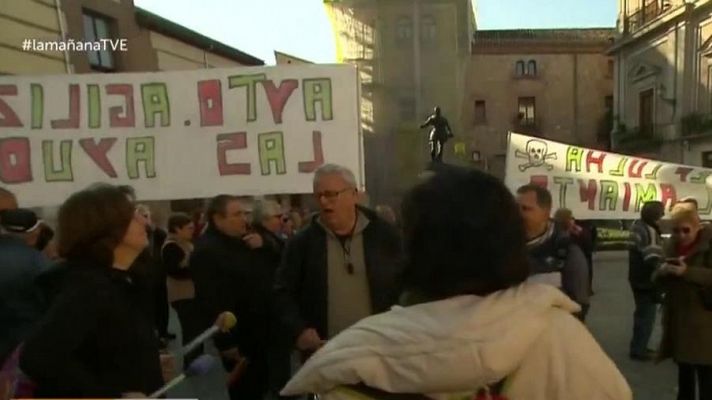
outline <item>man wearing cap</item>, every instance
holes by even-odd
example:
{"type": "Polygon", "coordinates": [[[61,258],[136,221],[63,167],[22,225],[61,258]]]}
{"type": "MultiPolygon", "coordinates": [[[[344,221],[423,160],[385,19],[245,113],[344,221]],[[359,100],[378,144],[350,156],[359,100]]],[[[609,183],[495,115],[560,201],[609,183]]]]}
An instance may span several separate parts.
{"type": "Polygon", "coordinates": [[[0,363],[7,358],[17,345],[21,343],[40,317],[45,309],[45,302],[38,286],[35,281],[39,274],[48,269],[48,261],[34,246],[37,240],[41,222],[32,210],[22,209],[7,209],[0,212],[0,227],[2,231],[0,235],[0,324],[3,328],[0,332],[0,363]]]}

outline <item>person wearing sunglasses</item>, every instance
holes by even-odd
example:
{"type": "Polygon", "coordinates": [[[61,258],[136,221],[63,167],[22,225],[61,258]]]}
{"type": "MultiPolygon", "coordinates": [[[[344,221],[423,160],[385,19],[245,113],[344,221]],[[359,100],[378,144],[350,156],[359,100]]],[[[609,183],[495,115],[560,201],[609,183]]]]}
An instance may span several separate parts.
{"type": "Polygon", "coordinates": [[[692,400],[697,399],[695,392],[699,391],[699,399],[712,399],[712,310],[706,307],[704,295],[712,289],[712,227],[702,225],[696,211],[687,206],[675,206],[671,214],[672,226],[672,238],[665,246],[666,261],[656,272],[653,278],[663,286],[666,296],[664,304],[663,335],[660,351],[660,359],[672,358],[678,365],[678,400],[692,400]]]}

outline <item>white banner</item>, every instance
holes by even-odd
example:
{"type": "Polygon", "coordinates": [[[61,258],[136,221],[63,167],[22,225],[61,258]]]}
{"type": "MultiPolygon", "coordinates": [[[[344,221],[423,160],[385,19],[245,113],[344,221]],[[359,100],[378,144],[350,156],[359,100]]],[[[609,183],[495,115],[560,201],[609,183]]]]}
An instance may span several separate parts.
{"type": "Polygon", "coordinates": [[[0,183],[18,195],[20,204],[25,207],[57,205],[72,193],[95,182],[132,185],[141,200],[158,200],[209,197],[221,193],[252,195],[311,192],[313,170],[324,163],[337,163],[352,168],[363,190],[362,142],[359,127],[358,84],[355,66],[333,66],[259,67],[128,74],[92,74],[49,76],[0,76],[0,183]]]}
{"type": "Polygon", "coordinates": [[[695,166],[680,165],[601,151],[556,142],[510,132],[507,154],[505,183],[514,193],[522,184],[535,183],[547,187],[552,194],[555,210],[559,208],[570,208],[577,219],[639,219],[641,206],[647,201],[658,200],[663,202],[668,209],[679,200],[686,197],[693,197],[698,200],[701,217],[709,216],[712,212],[712,185],[709,178],[712,170],[695,166]]]}

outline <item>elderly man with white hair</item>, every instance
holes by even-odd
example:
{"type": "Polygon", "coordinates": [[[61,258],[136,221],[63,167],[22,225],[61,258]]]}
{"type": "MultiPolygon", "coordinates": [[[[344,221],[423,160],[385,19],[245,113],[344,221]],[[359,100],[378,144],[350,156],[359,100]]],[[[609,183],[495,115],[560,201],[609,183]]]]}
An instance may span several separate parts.
{"type": "Polygon", "coordinates": [[[261,231],[259,232],[268,234],[269,238],[275,237],[281,241],[283,237],[284,224],[288,217],[283,211],[282,207],[277,201],[267,199],[265,200],[257,200],[254,204],[252,212],[252,224],[255,229],[261,231]]]}
{"type": "Polygon", "coordinates": [[[306,354],[316,351],[324,342],[365,317],[385,311],[397,302],[401,283],[400,261],[402,256],[402,240],[396,229],[371,210],[358,205],[359,193],[354,175],[348,168],[328,163],[317,170],[314,177],[314,196],[320,210],[308,223],[286,246],[276,283],[276,310],[282,330],[295,348],[306,354]]]}

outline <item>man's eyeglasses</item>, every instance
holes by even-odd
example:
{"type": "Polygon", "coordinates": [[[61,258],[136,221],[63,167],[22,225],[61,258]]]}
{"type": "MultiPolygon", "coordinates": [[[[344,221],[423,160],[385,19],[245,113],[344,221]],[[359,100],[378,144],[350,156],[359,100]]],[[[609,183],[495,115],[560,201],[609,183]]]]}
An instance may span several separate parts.
{"type": "Polygon", "coordinates": [[[339,191],[330,191],[316,192],[315,191],[314,196],[317,200],[321,200],[322,196],[323,197],[327,200],[331,201],[336,199],[343,193],[351,190],[355,190],[352,188],[346,188],[339,191]]]}

